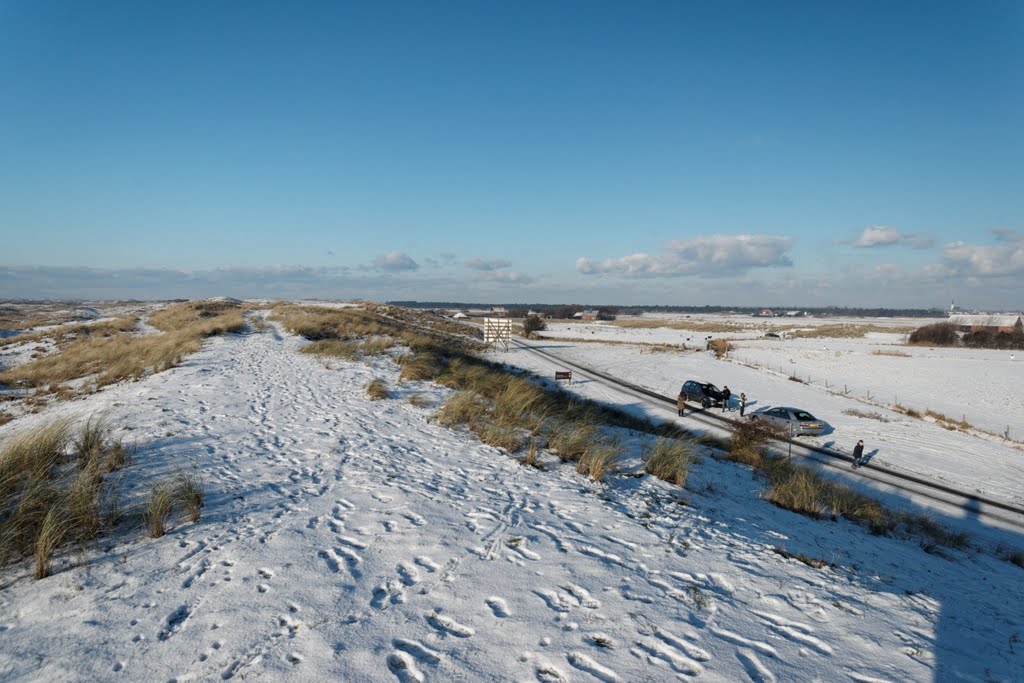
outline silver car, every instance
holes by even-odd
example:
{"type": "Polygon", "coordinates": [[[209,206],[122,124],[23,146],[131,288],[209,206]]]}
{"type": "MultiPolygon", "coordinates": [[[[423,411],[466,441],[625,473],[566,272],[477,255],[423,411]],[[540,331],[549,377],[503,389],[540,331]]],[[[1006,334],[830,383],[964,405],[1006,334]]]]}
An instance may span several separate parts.
{"type": "Polygon", "coordinates": [[[752,421],[761,421],[787,434],[798,435],[819,435],[825,432],[826,425],[823,421],[819,420],[807,411],[792,407],[773,407],[750,416],[752,421]]]}

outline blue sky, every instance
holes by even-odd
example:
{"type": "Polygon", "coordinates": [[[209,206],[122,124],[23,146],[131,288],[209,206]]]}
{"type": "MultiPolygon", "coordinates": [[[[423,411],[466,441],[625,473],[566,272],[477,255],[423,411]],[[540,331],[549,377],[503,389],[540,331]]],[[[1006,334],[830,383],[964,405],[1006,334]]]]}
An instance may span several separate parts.
{"type": "Polygon", "coordinates": [[[635,304],[930,306],[1024,309],[1024,5],[1018,2],[514,2],[212,2],[73,2],[0,0],[0,297],[152,298],[208,295],[635,304]]]}

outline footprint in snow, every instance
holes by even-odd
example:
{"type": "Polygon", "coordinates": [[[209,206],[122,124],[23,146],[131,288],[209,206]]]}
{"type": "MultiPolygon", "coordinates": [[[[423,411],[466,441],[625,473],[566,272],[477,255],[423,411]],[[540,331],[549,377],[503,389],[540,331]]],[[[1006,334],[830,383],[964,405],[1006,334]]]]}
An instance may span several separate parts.
{"type": "Polygon", "coordinates": [[[570,652],[567,656],[569,663],[576,668],[581,670],[606,683],[616,683],[622,679],[612,670],[600,664],[582,652],[570,652]]]}
{"type": "Polygon", "coordinates": [[[413,560],[416,564],[426,569],[427,571],[433,573],[442,567],[436,563],[428,556],[418,556],[413,560]]]}
{"type": "Polygon", "coordinates": [[[413,656],[418,660],[433,664],[438,664],[441,660],[440,654],[435,650],[418,641],[400,638],[396,638],[391,642],[397,649],[405,652],[413,656]]]}
{"type": "Polygon", "coordinates": [[[774,683],[776,679],[769,669],[760,661],[754,653],[748,650],[741,649],[737,651],[737,656],[747,673],[750,679],[754,683],[774,683]]]}
{"type": "Polygon", "coordinates": [[[421,516],[415,513],[402,513],[402,516],[415,526],[423,526],[427,524],[427,521],[421,516]]]}
{"type": "Polygon", "coordinates": [[[414,658],[405,652],[399,651],[395,651],[387,656],[386,663],[388,668],[398,679],[402,683],[422,683],[425,679],[424,675],[417,667],[414,658]]]}
{"type": "Polygon", "coordinates": [[[158,635],[159,640],[165,641],[177,633],[184,625],[191,613],[190,608],[186,605],[181,605],[168,615],[165,621],[165,625],[158,635]]]}
{"type": "Polygon", "coordinates": [[[425,616],[428,623],[443,635],[449,634],[461,638],[467,638],[475,635],[475,630],[470,627],[459,623],[447,616],[433,612],[425,616]]]}
{"type": "Polygon", "coordinates": [[[411,563],[405,562],[400,562],[396,568],[402,582],[407,586],[412,586],[420,582],[420,576],[418,570],[411,563]]]}
{"type": "Polygon", "coordinates": [[[510,613],[507,603],[503,598],[493,596],[486,599],[485,602],[491,609],[495,617],[502,618],[509,617],[510,613]]]}

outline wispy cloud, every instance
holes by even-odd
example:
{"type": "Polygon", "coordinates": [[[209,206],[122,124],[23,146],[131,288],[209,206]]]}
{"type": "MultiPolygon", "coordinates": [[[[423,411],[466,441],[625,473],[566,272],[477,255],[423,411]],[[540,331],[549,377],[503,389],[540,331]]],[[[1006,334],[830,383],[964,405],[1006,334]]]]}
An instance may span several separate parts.
{"type": "Polygon", "coordinates": [[[906,246],[921,249],[932,247],[934,241],[931,237],[910,233],[903,233],[891,227],[885,226],[871,226],[864,229],[858,237],[848,242],[854,246],[860,248],[870,248],[892,246],[906,246]]]}
{"type": "Polygon", "coordinates": [[[1000,228],[992,231],[999,243],[994,245],[974,245],[959,241],[948,244],[943,247],[944,264],[956,274],[972,277],[997,277],[1024,274],[1024,234],[1010,229],[1000,228]]]}
{"type": "Polygon", "coordinates": [[[389,272],[397,272],[414,271],[418,269],[419,265],[409,256],[403,252],[397,251],[391,251],[374,259],[374,267],[379,270],[389,272]]]}
{"type": "Polygon", "coordinates": [[[485,281],[498,283],[502,283],[523,285],[530,284],[536,281],[534,277],[521,272],[515,271],[499,270],[501,271],[487,271],[483,273],[479,279],[485,281]]]}
{"type": "Polygon", "coordinates": [[[494,271],[506,268],[512,263],[503,259],[491,259],[487,260],[479,258],[470,258],[465,261],[465,265],[470,268],[481,271],[494,271]]]}
{"type": "Polygon", "coordinates": [[[636,278],[668,278],[702,274],[714,276],[732,275],[756,268],[792,266],[792,262],[786,253],[794,244],[793,238],[781,236],[744,234],[740,235],[714,235],[670,242],[661,254],[655,255],[640,253],[597,261],[582,257],[577,260],[576,267],[579,272],[590,275],[613,274],[636,278]]]}

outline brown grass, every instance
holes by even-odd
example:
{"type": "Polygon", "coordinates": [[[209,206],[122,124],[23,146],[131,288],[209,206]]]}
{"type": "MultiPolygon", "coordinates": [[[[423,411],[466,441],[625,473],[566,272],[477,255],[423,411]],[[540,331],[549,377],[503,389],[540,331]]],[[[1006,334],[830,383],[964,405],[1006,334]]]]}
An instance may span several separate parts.
{"type": "Polygon", "coordinates": [[[906,353],[901,351],[887,350],[883,350],[879,349],[872,352],[872,355],[880,356],[901,357],[911,357],[911,354],[906,353]]]}
{"type": "Polygon", "coordinates": [[[847,324],[823,325],[809,329],[805,328],[792,330],[789,335],[794,338],[860,338],[869,333],[892,333],[905,334],[910,332],[914,328],[906,327],[888,327],[873,325],[847,324]]]}
{"type": "Polygon", "coordinates": [[[774,546],[772,549],[773,552],[787,559],[795,559],[813,568],[818,569],[830,566],[829,562],[825,560],[817,558],[813,558],[804,554],[791,552],[780,546],[774,546]]]}
{"type": "Polygon", "coordinates": [[[522,430],[510,425],[497,423],[492,419],[483,419],[470,422],[470,427],[479,437],[485,443],[494,447],[504,449],[510,453],[514,453],[521,449],[524,441],[522,430]]]}
{"type": "Polygon", "coordinates": [[[732,350],[732,345],[727,340],[719,338],[710,340],[709,344],[710,350],[714,353],[717,358],[722,358],[727,355],[728,351],[732,350]]]}
{"type": "Polygon", "coordinates": [[[367,383],[366,388],[366,395],[372,400],[382,400],[390,398],[390,391],[385,381],[379,378],[376,378],[367,383]]]}
{"type": "Polygon", "coordinates": [[[436,422],[446,427],[453,427],[480,421],[488,412],[487,401],[472,391],[463,390],[452,394],[444,403],[441,408],[433,417],[436,422]]]}
{"type": "Polygon", "coordinates": [[[615,472],[623,450],[621,446],[616,440],[604,438],[590,445],[577,460],[576,471],[587,476],[592,480],[598,482],[603,482],[607,475],[615,472]]]}
{"type": "Polygon", "coordinates": [[[690,466],[695,460],[695,449],[692,442],[675,439],[666,439],[662,438],[655,441],[647,454],[645,466],[645,471],[652,475],[677,486],[685,486],[690,466]]]}
{"type": "Polygon", "coordinates": [[[164,330],[166,334],[137,337],[133,333],[135,320],[123,319],[104,324],[75,326],[73,331],[55,333],[59,352],[43,356],[0,373],[0,384],[23,385],[34,388],[37,394],[48,393],[60,398],[67,398],[95,391],[104,386],[125,380],[138,379],[150,373],[166,370],[180,363],[183,357],[198,350],[205,337],[244,330],[243,310],[237,305],[224,302],[191,302],[170,307],[152,314],[149,323],[164,330]],[[89,379],[73,386],[74,381],[89,379]]]}
{"type": "Polygon", "coordinates": [[[589,450],[597,446],[601,438],[596,424],[588,422],[563,422],[552,429],[548,437],[548,447],[556,452],[561,461],[577,461],[589,450]]]}
{"type": "Polygon", "coordinates": [[[615,326],[630,329],[654,329],[659,328],[701,332],[721,333],[742,332],[752,328],[750,326],[738,323],[695,320],[678,321],[658,320],[616,320],[610,323],[615,326]]]}
{"type": "Polygon", "coordinates": [[[194,523],[199,521],[201,516],[201,510],[205,503],[205,485],[201,476],[197,473],[188,473],[180,470],[175,476],[174,499],[183,506],[190,521],[194,523]]]}
{"type": "Polygon", "coordinates": [[[937,411],[926,409],[924,414],[940,423],[948,429],[959,429],[965,431],[973,427],[967,420],[965,416],[959,420],[947,416],[937,411]]]}
{"type": "Polygon", "coordinates": [[[856,409],[850,408],[842,411],[845,415],[846,414],[863,418],[876,420],[885,423],[892,421],[880,413],[876,412],[867,412],[856,409]]]}
{"type": "Polygon", "coordinates": [[[160,538],[166,533],[168,520],[173,511],[175,499],[175,491],[173,487],[165,483],[160,483],[151,488],[143,514],[143,521],[151,538],[160,538]]]}
{"type": "Polygon", "coordinates": [[[101,419],[91,419],[74,434],[67,421],[57,421],[38,429],[16,435],[5,441],[0,449],[0,566],[31,555],[35,558],[37,578],[42,578],[50,574],[52,557],[61,546],[71,543],[85,544],[96,538],[111,523],[111,516],[104,513],[104,505],[116,501],[115,481],[106,475],[130,461],[130,453],[121,442],[110,437],[110,426],[101,419]]]}

